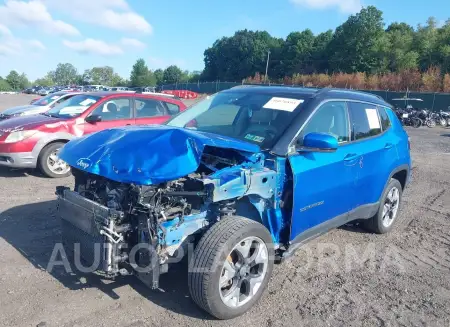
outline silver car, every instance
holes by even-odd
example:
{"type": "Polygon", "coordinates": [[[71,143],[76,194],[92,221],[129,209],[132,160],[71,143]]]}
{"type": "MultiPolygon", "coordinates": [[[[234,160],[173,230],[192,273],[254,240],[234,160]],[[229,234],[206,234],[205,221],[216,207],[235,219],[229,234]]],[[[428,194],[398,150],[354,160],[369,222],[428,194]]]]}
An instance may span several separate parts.
{"type": "Polygon", "coordinates": [[[7,109],[0,113],[0,118],[1,120],[19,116],[32,115],[43,113],[47,111],[56,105],[60,103],[65,101],[75,95],[80,94],[80,92],[57,92],[48,95],[42,98],[32,102],[31,104],[13,107],[7,109]]]}

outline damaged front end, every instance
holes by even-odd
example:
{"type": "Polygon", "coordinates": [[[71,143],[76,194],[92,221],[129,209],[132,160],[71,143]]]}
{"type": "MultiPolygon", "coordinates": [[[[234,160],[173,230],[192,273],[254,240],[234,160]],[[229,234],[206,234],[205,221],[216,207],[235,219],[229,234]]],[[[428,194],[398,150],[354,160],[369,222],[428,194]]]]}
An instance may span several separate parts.
{"type": "Polygon", "coordinates": [[[91,152],[86,138],[68,143],[60,157],[71,165],[75,179],[74,191],[64,187],[57,187],[59,210],[62,220],[62,237],[67,251],[79,256],[88,264],[110,276],[134,273],[147,285],[157,289],[160,274],[166,272],[170,263],[180,260],[187,251],[187,245],[196,241],[208,227],[227,215],[242,215],[261,221],[271,232],[274,242],[278,244],[280,235],[287,229],[280,205],[285,183],[284,159],[267,157],[256,147],[252,148],[244,142],[240,145],[224,138],[214,139],[201,133],[164,127],[135,128],[136,134],[128,140],[138,139],[140,145],[145,144],[147,151],[131,144],[126,151],[123,146],[130,134],[120,129],[106,131],[95,134],[92,138],[102,138],[108,147],[93,147],[91,152]],[[161,139],[178,143],[171,150],[161,139]],[[166,157],[168,150],[173,157],[178,151],[180,160],[166,157]],[[136,161],[131,163],[129,158],[134,155],[136,161]],[[141,169],[146,164],[146,170],[141,169]]]}

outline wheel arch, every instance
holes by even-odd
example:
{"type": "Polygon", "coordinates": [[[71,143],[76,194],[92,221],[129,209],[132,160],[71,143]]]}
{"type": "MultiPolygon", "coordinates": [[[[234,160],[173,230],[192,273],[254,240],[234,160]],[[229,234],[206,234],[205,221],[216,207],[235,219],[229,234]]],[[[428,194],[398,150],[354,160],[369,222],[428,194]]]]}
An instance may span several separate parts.
{"type": "Polygon", "coordinates": [[[37,161],[40,156],[43,149],[47,146],[58,142],[62,143],[66,143],[75,138],[75,136],[71,134],[67,133],[56,133],[52,134],[48,134],[43,137],[37,142],[32,151],[33,155],[36,159],[37,161]]]}

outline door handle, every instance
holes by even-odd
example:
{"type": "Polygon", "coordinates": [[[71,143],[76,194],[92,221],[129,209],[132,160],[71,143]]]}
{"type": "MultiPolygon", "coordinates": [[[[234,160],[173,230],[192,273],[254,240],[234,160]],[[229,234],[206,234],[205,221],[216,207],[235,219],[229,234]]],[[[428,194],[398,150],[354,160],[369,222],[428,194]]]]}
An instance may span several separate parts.
{"type": "Polygon", "coordinates": [[[391,143],[386,143],[385,148],[385,149],[389,149],[393,147],[393,144],[391,143]]]}
{"type": "Polygon", "coordinates": [[[126,124],[126,126],[130,126],[132,124],[126,124]]]}
{"type": "Polygon", "coordinates": [[[359,156],[360,155],[353,153],[349,153],[351,154],[347,154],[344,158],[344,161],[351,161],[356,160],[359,156]]]}

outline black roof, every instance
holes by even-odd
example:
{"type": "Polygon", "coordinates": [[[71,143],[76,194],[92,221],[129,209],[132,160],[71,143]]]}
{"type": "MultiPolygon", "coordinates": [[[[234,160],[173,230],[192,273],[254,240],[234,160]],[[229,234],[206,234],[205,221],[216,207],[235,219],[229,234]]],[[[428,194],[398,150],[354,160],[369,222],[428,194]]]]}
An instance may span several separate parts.
{"type": "Polygon", "coordinates": [[[390,107],[392,106],[382,98],[376,95],[360,91],[343,89],[325,88],[321,89],[313,88],[293,87],[285,86],[248,86],[244,85],[227,90],[222,92],[237,92],[263,94],[278,96],[297,96],[328,99],[328,98],[333,98],[343,100],[354,100],[368,102],[390,107]]]}

